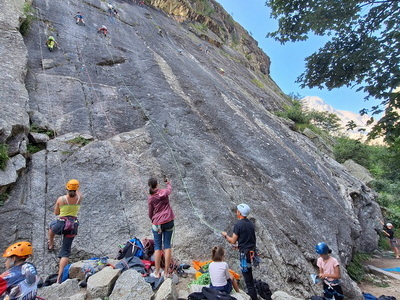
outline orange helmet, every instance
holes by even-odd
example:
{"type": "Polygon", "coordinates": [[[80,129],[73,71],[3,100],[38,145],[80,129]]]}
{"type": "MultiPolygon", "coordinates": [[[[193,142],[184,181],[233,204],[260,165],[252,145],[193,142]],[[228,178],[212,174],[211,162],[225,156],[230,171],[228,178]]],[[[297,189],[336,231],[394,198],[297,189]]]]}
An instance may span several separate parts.
{"type": "Polygon", "coordinates": [[[9,257],[14,255],[20,257],[24,257],[30,255],[32,255],[33,251],[32,244],[29,242],[25,241],[21,241],[13,244],[6,249],[3,254],[3,257],[9,257]]]}
{"type": "Polygon", "coordinates": [[[74,190],[74,191],[78,190],[80,185],[79,181],[75,179],[72,179],[68,181],[66,185],[66,189],[69,190],[74,190]]]}

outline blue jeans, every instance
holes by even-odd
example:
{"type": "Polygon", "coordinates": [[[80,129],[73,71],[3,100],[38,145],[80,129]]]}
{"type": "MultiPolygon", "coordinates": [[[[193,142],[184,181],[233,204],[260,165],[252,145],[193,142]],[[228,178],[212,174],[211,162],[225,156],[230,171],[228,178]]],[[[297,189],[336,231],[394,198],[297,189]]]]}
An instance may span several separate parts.
{"type": "Polygon", "coordinates": [[[230,294],[232,290],[232,281],[231,279],[227,279],[227,284],[224,286],[216,286],[218,287],[211,285],[213,284],[210,284],[210,288],[222,291],[228,294],[230,294]]]}
{"type": "Polygon", "coordinates": [[[154,238],[154,250],[162,250],[162,244],[164,245],[163,249],[170,249],[171,247],[171,241],[174,228],[174,220],[170,221],[170,222],[160,225],[161,233],[152,229],[153,234],[154,238]]]}

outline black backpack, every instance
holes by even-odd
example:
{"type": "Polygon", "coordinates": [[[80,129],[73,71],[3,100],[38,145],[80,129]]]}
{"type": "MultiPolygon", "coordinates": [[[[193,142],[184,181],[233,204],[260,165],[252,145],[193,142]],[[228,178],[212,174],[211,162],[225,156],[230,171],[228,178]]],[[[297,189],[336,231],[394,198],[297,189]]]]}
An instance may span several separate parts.
{"type": "Polygon", "coordinates": [[[397,300],[396,297],[392,296],[388,296],[382,295],[377,299],[380,300],[397,300]]]}
{"type": "Polygon", "coordinates": [[[256,280],[255,283],[256,289],[259,296],[264,299],[271,300],[272,294],[272,293],[269,287],[268,283],[265,282],[260,280],[256,280]]]}

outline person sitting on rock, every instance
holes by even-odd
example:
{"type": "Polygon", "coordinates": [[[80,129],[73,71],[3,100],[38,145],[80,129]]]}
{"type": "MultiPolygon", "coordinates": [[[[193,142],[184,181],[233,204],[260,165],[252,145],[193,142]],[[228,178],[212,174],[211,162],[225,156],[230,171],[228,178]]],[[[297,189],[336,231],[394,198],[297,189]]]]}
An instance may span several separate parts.
{"type": "Polygon", "coordinates": [[[219,290],[224,292],[230,294],[232,290],[232,286],[236,292],[239,292],[238,284],[236,280],[233,275],[229,272],[229,268],[228,264],[224,261],[225,259],[225,253],[224,248],[219,246],[212,247],[212,261],[209,266],[209,272],[211,281],[210,286],[213,289],[219,290]]]}
{"type": "Polygon", "coordinates": [[[22,241],[10,245],[4,252],[2,256],[6,258],[5,263],[6,271],[0,275],[0,299],[15,299],[34,300],[36,297],[39,279],[36,268],[32,263],[26,261],[33,252],[33,248],[30,242],[22,241]]]}
{"type": "Polygon", "coordinates": [[[103,25],[98,29],[98,33],[100,33],[104,34],[105,38],[107,36],[108,32],[108,30],[106,26],[104,25],[103,25]]]}

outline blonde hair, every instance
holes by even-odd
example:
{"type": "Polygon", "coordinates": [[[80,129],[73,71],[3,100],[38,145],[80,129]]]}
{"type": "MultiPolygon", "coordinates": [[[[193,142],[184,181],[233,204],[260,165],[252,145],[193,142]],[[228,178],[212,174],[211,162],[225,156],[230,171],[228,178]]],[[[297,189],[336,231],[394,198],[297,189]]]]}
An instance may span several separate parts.
{"type": "Polygon", "coordinates": [[[224,255],[224,248],[219,246],[216,246],[212,248],[212,260],[216,262],[218,262],[223,261],[224,255]]]}

